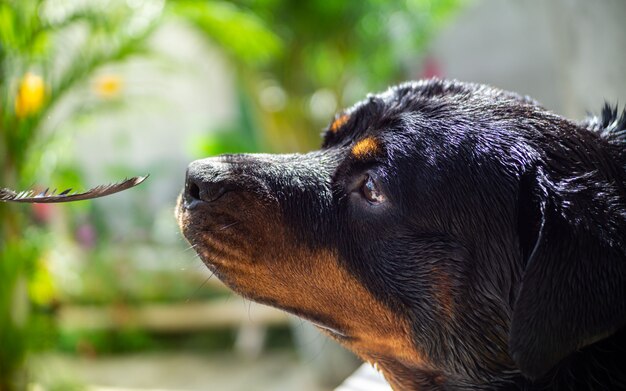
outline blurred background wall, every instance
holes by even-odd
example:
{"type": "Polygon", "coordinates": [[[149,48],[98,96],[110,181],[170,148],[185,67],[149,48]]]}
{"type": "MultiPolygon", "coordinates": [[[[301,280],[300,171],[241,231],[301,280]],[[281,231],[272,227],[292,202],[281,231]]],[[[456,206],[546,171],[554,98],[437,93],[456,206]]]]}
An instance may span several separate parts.
{"type": "Polygon", "coordinates": [[[0,341],[35,340],[0,351],[0,379],[18,372],[15,389],[0,381],[0,391],[19,389],[30,382],[45,390],[83,389],[87,386],[182,390],[329,390],[355,368],[356,360],[302,321],[234,297],[201,265],[179,234],[173,216],[174,202],[183,184],[185,168],[194,159],[226,152],[295,152],[317,148],[321,130],[338,110],[400,81],[435,76],[484,83],[530,95],[555,112],[577,120],[600,109],[604,101],[626,103],[626,1],[618,0],[587,1],[583,0],[427,0],[342,2],[270,0],[208,1],[119,0],[86,2],[0,0],[1,186],[25,187],[49,183],[56,187],[81,187],[151,172],[151,178],[136,190],[96,201],[67,206],[10,208],[0,204],[0,261],[15,268],[0,268],[0,277],[7,282],[0,291],[0,341]],[[144,26],[136,47],[118,53],[108,46],[129,39],[124,25],[144,26]],[[83,62],[87,71],[75,70],[73,87],[58,93],[64,72],[83,62]],[[16,109],[22,93],[39,91],[43,99],[31,99],[30,112],[16,109]],[[31,322],[13,325],[19,302],[28,302],[31,322]],[[109,55],[90,68],[92,53],[102,46],[109,55]],[[94,16],[75,4],[97,5],[94,16]],[[46,38],[38,43],[39,30],[46,30],[46,38]]]}
{"type": "Polygon", "coordinates": [[[511,1],[485,0],[474,2],[458,15],[455,21],[442,30],[431,46],[431,53],[440,65],[440,71],[444,76],[488,84],[530,95],[552,110],[573,119],[581,119],[589,112],[598,112],[604,101],[614,104],[625,101],[626,92],[626,37],[622,21],[626,15],[626,1],[612,0],[591,2],[582,0],[559,0],[551,1],[523,0],[511,1]]]}

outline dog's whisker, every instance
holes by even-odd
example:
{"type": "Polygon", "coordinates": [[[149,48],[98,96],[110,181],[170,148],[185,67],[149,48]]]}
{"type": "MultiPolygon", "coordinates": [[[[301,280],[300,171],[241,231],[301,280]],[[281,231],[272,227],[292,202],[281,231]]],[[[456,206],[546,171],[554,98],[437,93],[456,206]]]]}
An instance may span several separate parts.
{"type": "MultiPolygon", "coordinates": [[[[212,258],[209,262],[213,267],[209,276],[203,281],[201,285],[197,287],[191,295],[187,298],[186,302],[189,302],[193,297],[197,295],[200,290],[208,283],[215,274],[218,269],[218,265],[214,261],[216,260],[212,258]]],[[[196,262],[195,265],[198,269],[204,269],[204,262],[196,262]]],[[[195,249],[197,246],[197,244],[191,244],[188,250],[191,249],[195,249]]],[[[198,255],[195,256],[198,257],[198,255]]]]}
{"type": "Polygon", "coordinates": [[[221,227],[216,231],[222,231],[236,225],[240,223],[240,221],[236,221],[234,222],[221,227]]]}
{"type": "Polygon", "coordinates": [[[215,273],[214,269],[209,276],[203,281],[201,285],[196,288],[192,294],[188,297],[186,301],[187,303],[190,302],[191,299],[197,295],[200,290],[206,286],[206,285],[214,275],[215,273]]]}
{"type": "Polygon", "coordinates": [[[252,301],[248,300],[248,317],[249,321],[253,322],[252,321],[251,312],[252,301]]]}
{"type": "Polygon", "coordinates": [[[190,302],[192,298],[196,296],[198,293],[206,284],[210,279],[213,276],[211,275],[205,279],[201,284],[201,285],[197,287],[191,295],[187,298],[185,302],[188,303],[190,302]]]}
{"type": "Polygon", "coordinates": [[[196,246],[197,245],[191,245],[189,246],[182,251],[184,252],[188,252],[192,250],[195,250],[196,246]]]}
{"type": "MultiPolygon", "coordinates": [[[[243,306],[244,310],[246,310],[248,309],[246,305],[248,301],[245,297],[242,297],[242,300],[241,305],[243,306]]],[[[247,311],[248,313],[248,321],[251,321],[250,317],[250,313],[251,312],[247,311]]]]}
{"type": "Polygon", "coordinates": [[[329,338],[325,336],[318,330],[318,332],[314,335],[312,339],[308,341],[304,341],[305,344],[316,347],[316,352],[309,357],[307,359],[305,363],[307,365],[311,364],[317,360],[325,349],[327,345],[329,338]],[[317,344],[321,337],[322,339],[322,344],[317,344]]]}
{"type": "Polygon", "coordinates": [[[197,254],[193,253],[193,255],[187,256],[187,254],[192,254],[187,252],[189,250],[181,250],[181,254],[185,255],[183,256],[176,257],[174,266],[180,267],[180,270],[187,270],[192,268],[196,268],[198,264],[197,259],[197,254]]]}

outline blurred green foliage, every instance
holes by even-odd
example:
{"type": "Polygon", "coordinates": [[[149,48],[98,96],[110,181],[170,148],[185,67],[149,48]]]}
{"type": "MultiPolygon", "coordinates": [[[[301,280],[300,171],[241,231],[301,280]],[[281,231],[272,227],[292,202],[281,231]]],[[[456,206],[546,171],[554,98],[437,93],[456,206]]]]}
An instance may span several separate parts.
{"type": "Polygon", "coordinates": [[[282,52],[283,44],[279,37],[272,32],[261,18],[254,13],[243,9],[231,3],[213,1],[175,0],[168,3],[172,14],[191,22],[205,34],[215,41],[225,54],[230,56],[234,63],[246,66],[255,66],[259,64],[265,64],[275,57],[278,53],[282,52]]]}
{"type": "MultiPolygon", "coordinates": [[[[144,330],[134,329],[87,331],[61,331],[57,338],[57,349],[63,352],[76,353],[86,356],[93,356],[107,354],[185,349],[184,350],[204,353],[231,349],[237,338],[237,330],[230,328],[217,328],[194,333],[168,334],[149,333],[144,330]]],[[[282,349],[293,346],[292,335],[287,326],[272,326],[267,329],[265,348],[269,350],[282,349]]]]}
{"type": "MultiPolygon", "coordinates": [[[[122,82],[113,75],[97,75],[102,66],[148,53],[148,40],[159,26],[173,18],[193,26],[199,34],[222,52],[236,72],[238,121],[195,142],[197,155],[212,155],[225,152],[284,151],[306,150],[318,145],[320,131],[339,109],[362,98],[367,91],[379,90],[399,81],[416,77],[433,33],[457,10],[463,0],[406,0],[398,3],[381,0],[343,1],[240,0],[228,1],[169,0],[0,0],[0,187],[25,188],[38,181],[53,181],[57,186],[81,187],[81,167],[55,164],[49,153],[61,144],[58,124],[80,118],[81,113],[98,114],[93,108],[125,103],[114,100],[122,82]]],[[[35,345],[46,345],[50,324],[30,310],[52,310],[58,299],[45,262],[51,238],[43,230],[52,211],[47,207],[0,204],[0,391],[10,391],[25,388],[24,363],[26,352],[35,345]]],[[[173,280],[170,275],[131,273],[125,267],[132,250],[121,245],[117,254],[105,246],[86,249],[82,255],[93,260],[83,271],[85,290],[63,298],[75,302],[131,304],[147,300],[167,301],[212,296],[209,291],[190,291],[186,280],[173,280]]],[[[137,329],[120,334],[60,335],[61,346],[71,350],[88,340],[100,352],[112,347],[149,348],[154,343],[137,329]]],[[[85,217],[104,240],[115,236],[97,206],[83,206],[70,225],[70,231],[78,230],[85,217]]],[[[149,224],[150,211],[137,209],[137,219],[149,224]]],[[[137,235],[133,240],[151,242],[137,235]]]]}
{"type": "Polygon", "coordinates": [[[179,254],[179,249],[160,248],[163,259],[155,259],[154,253],[159,252],[159,245],[153,242],[150,249],[136,243],[121,243],[114,249],[87,249],[79,256],[90,259],[74,272],[80,274],[80,284],[72,289],[66,289],[59,293],[58,300],[63,303],[94,305],[106,305],[113,304],[133,306],[149,302],[167,303],[172,302],[183,302],[195,300],[206,300],[230,296],[229,292],[206,284],[206,276],[193,270],[188,271],[185,267],[172,270],[146,270],[141,264],[163,264],[179,254]],[[151,259],[145,259],[147,253],[151,255],[151,259]]]}
{"type": "MultiPolygon", "coordinates": [[[[223,152],[223,146],[230,152],[262,150],[266,152],[305,150],[318,146],[320,131],[338,110],[363,98],[367,92],[383,89],[400,81],[417,77],[430,40],[438,29],[459,9],[464,0],[410,0],[395,2],[383,0],[337,1],[316,0],[301,2],[286,0],[235,0],[228,4],[210,2],[178,1],[170,3],[187,11],[184,15],[195,14],[189,20],[208,38],[229,52],[238,72],[239,87],[245,97],[240,97],[240,106],[250,106],[243,113],[236,132],[225,131],[209,136],[201,153],[207,155],[223,152]],[[243,28],[238,22],[228,27],[215,22],[215,18],[203,16],[213,12],[213,7],[224,7],[224,15],[237,12],[245,16],[243,31],[255,33],[249,35],[237,33],[243,28]]],[[[225,16],[220,22],[236,20],[225,16]]]]}
{"type": "MultiPolygon", "coordinates": [[[[46,121],[68,94],[87,83],[98,67],[142,52],[143,46],[161,12],[163,3],[156,1],[141,9],[131,9],[128,2],[37,0],[0,0],[0,186],[18,188],[31,186],[46,168],[42,161],[46,148],[55,135],[55,129],[47,127],[46,121]]],[[[0,390],[5,391],[24,388],[27,380],[23,366],[25,354],[35,341],[33,329],[37,323],[30,313],[30,306],[45,300],[45,287],[48,283],[45,268],[41,268],[41,257],[45,254],[46,236],[37,230],[37,211],[44,212],[44,208],[0,204],[0,314],[0,390]]],[[[73,113],[81,107],[73,107],[65,112],[73,113]]]]}

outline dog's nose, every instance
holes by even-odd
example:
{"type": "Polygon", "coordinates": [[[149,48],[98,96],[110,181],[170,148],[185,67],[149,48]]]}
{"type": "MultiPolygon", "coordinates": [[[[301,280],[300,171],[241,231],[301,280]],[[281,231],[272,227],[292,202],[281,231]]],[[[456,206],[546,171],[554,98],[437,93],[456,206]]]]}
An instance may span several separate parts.
{"type": "Polygon", "coordinates": [[[188,209],[192,209],[203,203],[210,203],[216,201],[232,188],[225,179],[227,171],[226,164],[213,159],[205,159],[200,161],[196,161],[190,164],[187,170],[184,193],[184,206],[188,209]]]}

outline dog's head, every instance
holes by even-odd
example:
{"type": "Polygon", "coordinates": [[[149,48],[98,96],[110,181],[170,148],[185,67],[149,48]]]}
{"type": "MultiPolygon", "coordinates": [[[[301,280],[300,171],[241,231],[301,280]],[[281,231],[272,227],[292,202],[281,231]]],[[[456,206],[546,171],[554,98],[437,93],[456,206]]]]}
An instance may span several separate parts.
{"type": "Polygon", "coordinates": [[[188,168],[185,188],[179,200],[178,218],[184,234],[208,267],[235,291],[251,299],[281,308],[311,321],[366,360],[377,363],[393,386],[404,389],[426,384],[481,384],[503,380],[520,372],[533,379],[544,374],[568,353],[616,330],[624,322],[624,286],[626,271],[623,260],[625,244],[619,233],[624,226],[623,201],[593,196],[597,190],[583,186],[590,178],[599,186],[623,182],[623,169],[603,155],[580,146],[590,142],[598,150],[613,147],[612,140],[545,111],[529,98],[479,85],[435,80],[401,85],[364,100],[337,116],[327,129],[321,150],[304,154],[276,155],[227,155],[195,161],[188,168]],[[600,254],[604,257],[602,269],[589,264],[600,254]],[[580,200],[570,203],[572,193],[580,200]]]}

